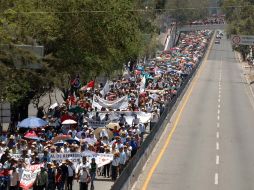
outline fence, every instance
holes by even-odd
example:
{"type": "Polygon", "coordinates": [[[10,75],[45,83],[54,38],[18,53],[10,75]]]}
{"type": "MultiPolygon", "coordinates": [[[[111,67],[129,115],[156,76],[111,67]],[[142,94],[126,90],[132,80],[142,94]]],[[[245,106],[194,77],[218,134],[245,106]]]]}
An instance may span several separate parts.
{"type": "MultiPolygon", "coordinates": [[[[170,119],[182,97],[183,97],[184,93],[187,89],[188,86],[195,75],[198,69],[203,61],[204,55],[203,57],[199,62],[196,67],[192,70],[191,74],[187,76],[182,85],[178,90],[176,95],[166,106],[164,111],[159,120],[154,127],[150,133],[142,144],[140,148],[135,155],[130,161],[121,174],[114,184],[111,188],[111,190],[121,190],[119,189],[126,190],[131,189],[132,186],[137,179],[141,171],[149,156],[161,135],[166,125],[170,119]]],[[[213,43],[213,40],[210,40],[210,44],[213,43]]],[[[213,36],[211,39],[214,39],[214,33],[213,36]]],[[[207,50],[208,45],[205,49],[207,50]]]]}

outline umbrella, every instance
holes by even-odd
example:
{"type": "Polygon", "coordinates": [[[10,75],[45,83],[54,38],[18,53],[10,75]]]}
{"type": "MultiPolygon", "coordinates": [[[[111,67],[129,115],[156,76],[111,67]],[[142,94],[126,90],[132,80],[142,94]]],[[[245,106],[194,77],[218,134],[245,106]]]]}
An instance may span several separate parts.
{"type": "Polygon", "coordinates": [[[96,137],[98,139],[103,136],[108,136],[108,139],[112,139],[113,137],[113,133],[108,129],[104,127],[100,127],[98,128],[94,131],[95,138],[96,137]]]}
{"type": "Polygon", "coordinates": [[[65,140],[67,142],[70,144],[74,144],[72,143],[76,144],[80,144],[80,139],[76,137],[74,138],[73,138],[65,140]]]}
{"type": "Polygon", "coordinates": [[[72,124],[77,124],[77,122],[71,119],[66,119],[68,120],[65,120],[61,123],[63,124],[67,124],[65,125],[72,124]]]}
{"type": "Polygon", "coordinates": [[[110,123],[105,127],[109,129],[114,129],[116,125],[118,131],[120,128],[120,127],[119,123],[110,123]]]}
{"type": "Polygon", "coordinates": [[[52,139],[53,144],[54,143],[55,143],[62,140],[72,139],[73,138],[69,135],[59,135],[55,137],[52,139]]]}
{"type": "Polygon", "coordinates": [[[34,131],[30,131],[26,133],[23,138],[30,140],[39,141],[46,141],[40,137],[38,137],[36,133],[34,131]]]}
{"type": "Polygon", "coordinates": [[[45,126],[49,123],[39,118],[35,117],[30,117],[28,118],[27,118],[23,120],[18,124],[18,128],[37,128],[45,126]]]}
{"type": "Polygon", "coordinates": [[[53,144],[56,146],[63,146],[64,145],[64,141],[61,140],[55,143],[53,144]]]}

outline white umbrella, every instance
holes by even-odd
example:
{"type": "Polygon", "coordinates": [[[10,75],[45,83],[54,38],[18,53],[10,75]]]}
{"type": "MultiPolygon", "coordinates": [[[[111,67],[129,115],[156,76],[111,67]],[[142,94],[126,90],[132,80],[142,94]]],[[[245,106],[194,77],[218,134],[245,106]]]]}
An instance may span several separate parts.
{"type": "Polygon", "coordinates": [[[65,120],[61,123],[65,125],[72,124],[77,124],[77,122],[71,119],[66,119],[68,120],[65,120]]]}

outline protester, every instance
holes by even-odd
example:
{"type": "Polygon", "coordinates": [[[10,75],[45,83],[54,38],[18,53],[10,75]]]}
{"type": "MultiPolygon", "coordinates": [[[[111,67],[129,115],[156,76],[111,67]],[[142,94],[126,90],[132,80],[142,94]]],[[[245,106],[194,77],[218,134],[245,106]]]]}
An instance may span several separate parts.
{"type": "MultiPolygon", "coordinates": [[[[48,189],[73,190],[73,180],[77,177],[80,183],[80,189],[87,189],[91,180],[91,188],[95,188],[94,183],[96,173],[114,181],[121,174],[128,163],[135,156],[143,141],[152,130],[158,126],[158,122],[163,114],[167,110],[167,106],[176,96],[183,83],[196,66],[204,54],[212,32],[206,30],[195,32],[181,33],[176,47],[159,53],[157,57],[147,62],[141,62],[125,68],[125,73],[115,79],[106,81],[105,85],[97,88],[95,82],[91,82],[84,87],[72,88],[63,103],[54,105],[47,111],[39,110],[38,116],[49,123],[48,125],[32,129],[21,129],[14,134],[5,133],[0,136],[0,161],[2,170],[7,170],[5,177],[9,176],[8,171],[16,167],[17,179],[11,178],[13,186],[29,188],[33,185],[35,190],[48,189]],[[29,172],[34,174],[28,181],[35,184],[26,184],[22,178],[23,172],[29,172]]],[[[80,80],[78,75],[76,82],[80,80]]]]}
{"type": "Polygon", "coordinates": [[[48,174],[46,170],[44,169],[46,168],[41,167],[41,169],[39,170],[41,170],[36,176],[35,183],[34,181],[35,187],[34,185],[34,190],[43,190],[47,187],[48,181],[48,174]]]}
{"type": "Polygon", "coordinates": [[[91,178],[87,169],[85,166],[83,166],[81,171],[80,172],[77,177],[78,182],[79,180],[80,186],[80,190],[88,190],[88,184],[90,183],[91,179],[91,178]]]}
{"type": "Polygon", "coordinates": [[[113,161],[112,159],[111,169],[112,167],[111,172],[112,180],[115,181],[118,175],[118,171],[119,167],[118,169],[119,165],[119,155],[120,154],[116,153],[114,155],[113,161]]]}
{"type": "Polygon", "coordinates": [[[56,174],[55,172],[55,168],[53,168],[53,164],[52,163],[48,163],[47,165],[48,181],[47,190],[55,190],[56,187],[55,183],[56,185],[55,178],[56,174]]]}
{"type": "Polygon", "coordinates": [[[64,189],[64,185],[65,181],[63,180],[65,180],[63,176],[63,173],[61,167],[57,166],[56,169],[55,184],[57,190],[62,190],[64,189]]]}
{"type": "Polygon", "coordinates": [[[73,181],[75,177],[75,169],[73,164],[70,160],[66,160],[67,164],[68,171],[67,184],[67,190],[72,190],[73,185],[73,181]]]}
{"type": "Polygon", "coordinates": [[[126,153],[124,151],[124,146],[122,145],[119,149],[119,176],[121,174],[125,166],[127,159],[126,153]]]}
{"type": "Polygon", "coordinates": [[[9,190],[17,190],[18,186],[19,182],[18,184],[19,180],[19,174],[17,172],[15,167],[12,167],[12,170],[10,172],[10,186],[9,190]]]}
{"type": "Polygon", "coordinates": [[[97,165],[95,161],[95,158],[92,158],[92,161],[90,165],[90,170],[91,184],[91,190],[95,189],[94,188],[94,182],[96,175],[97,169],[97,165]]]}

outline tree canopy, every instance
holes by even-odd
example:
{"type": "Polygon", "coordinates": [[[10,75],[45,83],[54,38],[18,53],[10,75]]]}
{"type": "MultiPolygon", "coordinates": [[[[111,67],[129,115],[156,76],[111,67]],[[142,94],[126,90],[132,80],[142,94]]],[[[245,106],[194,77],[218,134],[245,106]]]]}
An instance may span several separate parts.
{"type": "Polygon", "coordinates": [[[22,107],[32,99],[38,97],[56,87],[63,88],[68,84],[68,79],[78,74],[84,80],[88,80],[93,79],[102,73],[109,75],[116,70],[122,68],[124,63],[146,53],[151,50],[149,43],[153,41],[156,32],[156,28],[154,22],[156,15],[155,11],[135,11],[136,10],[145,10],[145,6],[148,1],[151,9],[152,10],[158,6],[163,6],[162,1],[108,0],[46,0],[42,1],[32,0],[10,0],[1,2],[0,13],[0,76],[1,98],[10,102],[16,107],[22,107]],[[45,54],[43,58],[37,56],[32,52],[17,46],[23,44],[35,46],[39,45],[44,46],[44,52],[45,54]],[[39,63],[40,67],[36,69],[30,69],[39,63]]]}
{"type": "MultiPolygon", "coordinates": [[[[227,31],[228,35],[234,34],[241,35],[254,35],[254,19],[253,21],[254,15],[254,1],[252,0],[225,0],[220,3],[225,14],[227,23],[228,25],[227,31]]],[[[242,55],[244,59],[245,59],[250,49],[248,46],[239,45],[239,46],[233,48],[238,51],[240,51],[242,55]]]]}
{"type": "Polygon", "coordinates": [[[189,21],[193,21],[193,20],[206,18],[208,15],[208,8],[207,10],[208,4],[208,0],[169,0],[171,1],[167,1],[166,5],[165,5],[167,10],[168,9],[171,16],[180,24],[185,24],[189,22],[189,21]]]}

